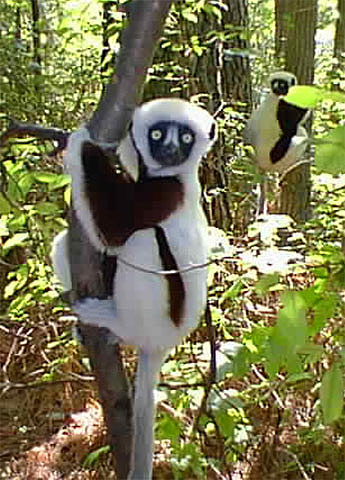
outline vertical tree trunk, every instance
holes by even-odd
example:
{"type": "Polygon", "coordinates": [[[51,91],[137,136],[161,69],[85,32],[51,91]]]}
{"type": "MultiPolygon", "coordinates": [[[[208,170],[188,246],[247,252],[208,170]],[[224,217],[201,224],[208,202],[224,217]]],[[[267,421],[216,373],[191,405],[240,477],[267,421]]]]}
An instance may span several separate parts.
{"type": "MultiPolygon", "coordinates": [[[[176,71],[180,72],[187,71],[185,78],[181,72],[175,76],[184,78],[170,83],[158,78],[148,84],[145,90],[146,97],[171,95],[171,86],[178,91],[178,95],[189,99],[195,95],[201,99],[207,109],[212,113],[219,111],[219,118],[224,118],[222,108],[226,106],[234,107],[234,111],[251,109],[251,84],[249,58],[247,54],[249,43],[247,34],[248,20],[248,0],[226,0],[218,15],[202,9],[198,14],[198,22],[194,23],[183,17],[183,12],[188,6],[186,0],[175,2],[174,20],[178,23],[178,40],[173,40],[187,46],[179,60],[176,71]],[[201,55],[194,54],[191,40],[193,36],[198,38],[199,43],[204,49],[201,55]]],[[[252,186],[243,175],[234,175],[230,166],[240,135],[236,130],[237,120],[233,124],[226,126],[231,135],[222,136],[218,142],[217,147],[202,165],[200,178],[205,191],[204,200],[204,208],[210,223],[226,230],[231,227],[243,232],[249,220],[249,214],[234,192],[250,193],[252,186]]],[[[156,65],[174,62],[177,54],[168,49],[162,49],[157,52],[154,62],[156,65]]]]}
{"type": "Polygon", "coordinates": [[[40,46],[40,33],[39,24],[40,16],[39,1],[37,0],[31,0],[32,16],[32,24],[33,46],[33,56],[35,63],[40,66],[41,65],[40,46]]]}
{"type": "MultiPolygon", "coordinates": [[[[248,0],[226,0],[227,9],[220,18],[216,16],[213,20],[214,25],[210,25],[208,17],[204,16],[198,24],[199,34],[204,39],[206,33],[211,30],[226,32],[226,36],[220,36],[213,45],[212,50],[204,54],[198,61],[196,67],[197,91],[209,93],[209,110],[215,112],[222,105],[228,104],[236,106],[236,110],[249,110],[252,99],[249,58],[245,54],[249,46],[246,31],[248,24],[248,0]]],[[[234,199],[232,195],[232,190],[250,193],[251,185],[241,181],[236,186],[228,163],[234,154],[235,143],[230,145],[229,139],[221,136],[217,150],[209,159],[208,163],[203,165],[201,173],[201,182],[206,186],[209,192],[216,190],[217,194],[207,195],[208,199],[204,203],[204,207],[209,219],[210,223],[226,230],[232,225],[241,230],[245,227],[249,219],[249,212],[244,208],[234,208],[234,199]]]]}
{"type": "Polygon", "coordinates": [[[336,26],[334,42],[334,55],[341,65],[344,65],[345,59],[344,57],[345,53],[345,0],[338,0],[338,8],[337,6],[338,13],[338,17],[336,22],[336,26]]]}
{"type": "Polygon", "coordinates": [[[331,75],[332,75],[332,90],[340,90],[341,88],[340,82],[345,80],[345,16],[345,0],[338,0],[338,17],[336,22],[334,42],[334,62],[331,75]]]}
{"type": "Polygon", "coordinates": [[[20,42],[22,33],[21,32],[21,10],[19,6],[17,9],[16,7],[16,12],[15,31],[15,37],[18,42],[19,40],[20,42]]]}
{"type": "MultiPolygon", "coordinates": [[[[314,77],[314,66],[315,38],[317,18],[317,0],[275,0],[276,14],[276,56],[281,59],[285,69],[295,74],[300,84],[312,84],[314,77]]],[[[309,165],[301,165],[286,175],[281,183],[280,206],[280,213],[288,214],[298,222],[302,222],[310,218],[310,197],[311,185],[309,165]]]]}
{"type": "MultiPolygon", "coordinates": [[[[335,91],[340,89],[339,83],[340,79],[345,79],[345,71],[344,73],[345,65],[345,0],[338,0],[338,17],[336,23],[334,42],[334,58],[338,61],[334,64],[333,73],[333,82],[332,87],[335,91]]],[[[343,223],[343,228],[342,249],[345,256],[345,220],[343,223]]]]}
{"type": "MultiPolygon", "coordinates": [[[[148,68],[151,64],[155,45],[160,35],[164,21],[170,8],[172,0],[151,0],[147,2],[132,0],[129,5],[130,12],[128,26],[123,32],[120,52],[116,67],[116,73],[105,88],[95,111],[87,126],[91,136],[96,141],[117,145],[125,134],[135,106],[141,99],[144,82],[148,68]]],[[[80,323],[81,333],[95,372],[108,431],[109,441],[113,449],[117,478],[126,479],[131,467],[130,461],[132,456],[133,435],[131,395],[118,345],[111,339],[106,329],[80,323]]],[[[106,298],[112,289],[114,258],[101,255],[90,244],[73,210],[69,219],[69,254],[74,298],[80,299],[86,296],[102,298],[106,298]]]]}
{"type": "Polygon", "coordinates": [[[100,71],[101,69],[101,74],[105,75],[113,62],[113,58],[109,57],[110,50],[109,37],[109,27],[113,24],[112,19],[112,7],[116,6],[116,1],[113,0],[109,1],[104,1],[102,5],[103,14],[102,15],[102,43],[101,62],[100,71]]]}

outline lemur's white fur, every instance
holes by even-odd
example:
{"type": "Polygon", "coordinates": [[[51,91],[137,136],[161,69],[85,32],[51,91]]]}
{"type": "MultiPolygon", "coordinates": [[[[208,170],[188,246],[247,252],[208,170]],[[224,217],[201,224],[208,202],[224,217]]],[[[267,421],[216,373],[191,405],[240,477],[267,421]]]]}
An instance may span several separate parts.
{"type": "MultiPolygon", "coordinates": [[[[153,389],[160,366],[170,348],[174,346],[196,326],[206,304],[207,276],[206,267],[181,274],[185,290],[184,310],[181,324],[177,327],[170,317],[168,291],[166,277],[136,270],[118,261],[114,282],[113,296],[105,300],[89,298],[73,305],[73,309],[78,313],[81,321],[108,328],[125,343],[139,347],[139,360],[136,382],[134,417],[134,449],[132,467],[129,480],[149,480],[152,475],[153,426],[154,403],[153,398],[153,389]]],[[[214,120],[206,111],[185,101],[176,99],[162,99],[149,102],[135,109],[132,130],[135,147],[129,134],[121,143],[118,149],[121,163],[135,181],[138,174],[138,161],[136,149],[140,152],[149,176],[177,176],[183,186],[184,196],[183,203],[160,224],[164,231],[171,251],[179,268],[206,263],[208,238],[206,219],[200,205],[201,190],[198,179],[198,165],[214,141],[209,136],[214,120]],[[148,141],[149,127],[160,121],[171,121],[183,123],[193,130],[195,142],[187,160],[178,166],[164,168],[151,157],[148,141]]],[[[103,251],[108,247],[103,244],[92,215],[85,192],[83,169],[81,161],[81,149],[83,142],[90,138],[86,127],[70,136],[64,160],[67,170],[72,175],[72,186],[73,204],[77,215],[90,240],[96,249],[103,251]]],[[[113,248],[110,252],[132,264],[158,271],[163,269],[153,227],[134,232],[121,247],[113,248]]],[[[67,234],[63,233],[54,243],[53,260],[57,274],[67,290],[71,287],[69,263],[65,261],[67,250],[67,234]]],[[[114,209],[123,207],[114,204],[114,209]]]]}
{"type": "MultiPolygon", "coordinates": [[[[300,160],[308,144],[308,135],[306,130],[302,125],[308,117],[308,112],[299,124],[296,135],[292,138],[290,146],[284,157],[277,162],[273,164],[270,158],[270,153],[282,134],[277,118],[277,111],[279,102],[282,97],[276,94],[271,91],[260,105],[252,114],[245,128],[243,135],[245,142],[253,146],[255,150],[255,160],[260,168],[266,171],[273,172],[283,173],[300,160]]],[[[283,71],[273,73],[269,78],[269,82],[278,79],[287,80],[290,86],[292,80],[297,81],[295,76],[288,72],[283,71]]]]}
{"type": "Polygon", "coordinates": [[[51,251],[51,256],[53,268],[56,277],[62,285],[64,291],[69,292],[72,288],[72,283],[70,271],[70,267],[68,255],[68,231],[63,229],[53,240],[51,251]]]}
{"type": "Polygon", "coordinates": [[[285,71],[276,71],[269,75],[268,80],[268,84],[271,85],[272,81],[277,80],[286,80],[290,86],[297,85],[297,77],[293,74],[291,72],[285,71]]]}
{"type": "MultiPolygon", "coordinates": [[[[200,187],[198,179],[198,165],[203,155],[208,151],[214,140],[209,138],[209,133],[214,120],[206,111],[197,106],[179,99],[162,99],[149,102],[136,109],[133,118],[133,135],[136,147],[140,151],[150,176],[162,176],[177,175],[184,187],[184,203],[159,225],[164,228],[169,245],[180,269],[194,264],[205,263],[207,258],[207,226],[205,217],[200,205],[200,187]],[[150,126],[159,121],[178,121],[192,128],[195,135],[195,143],[187,160],[181,165],[165,168],[156,163],[151,156],[147,139],[150,126]]],[[[96,324],[110,329],[126,343],[138,346],[145,350],[152,350],[156,348],[168,348],[174,346],[197,324],[206,302],[206,268],[181,274],[186,289],[185,308],[181,326],[176,327],[169,317],[167,284],[164,277],[138,271],[119,262],[114,280],[114,297],[108,300],[88,299],[74,306],[82,321],[96,324]]],[[[106,246],[100,240],[84,190],[84,180],[81,162],[81,147],[84,141],[90,138],[86,127],[70,136],[64,160],[68,172],[72,177],[73,202],[77,215],[87,234],[96,249],[103,251],[106,246]]],[[[123,246],[114,248],[110,252],[134,264],[151,269],[161,270],[162,266],[153,228],[136,231],[123,246]]],[[[136,167],[127,167],[137,163],[135,151],[128,136],[120,146],[119,151],[121,162],[127,170],[135,171],[136,167]]],[[[122,207],[114,204],[114,209],[122,207]]]]}
{"type": "Polygon", "coordinates": [[[66,151],[64,157],[64,163],[67,173],[71,174],[72,182],[72,194],[73,204],[76,214],[87,234],[89,239],[97,250],[104,251],[105,247],[100,240],[97,227],[94,222],[88,201],[88,200],[85,194],[85,183],[83,167],[81,161],[81,151],[84,141],[92,141],[88,131],[84,126],[81,129],[71,134],[69,138],[66,151]]]}

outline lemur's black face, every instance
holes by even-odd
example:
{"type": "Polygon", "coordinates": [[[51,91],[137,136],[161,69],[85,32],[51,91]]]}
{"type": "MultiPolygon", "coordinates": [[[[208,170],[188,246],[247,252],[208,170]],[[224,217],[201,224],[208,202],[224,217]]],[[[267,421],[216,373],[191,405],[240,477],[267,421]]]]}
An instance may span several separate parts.
{"type": "Polygon", "coordinates": [[[272,92],[276,94],[277,95],[286,95],[288,92],[290,87],[295,85],[296,83],[295,79],[293,77],[289,80],[285,79],[277,79],[279,78],[272,80],[271,85],[272,92]]]}
{"type": "Polygon", "coordinates": [[[148,139],[151,156],[156,162],[163,166],[174,166],[179,165],[186,161],[188,158],[195,142],[195,134],[191,128],[186,125],[172,121],[161,121],[152,125],[148,132],[148,139]]]}

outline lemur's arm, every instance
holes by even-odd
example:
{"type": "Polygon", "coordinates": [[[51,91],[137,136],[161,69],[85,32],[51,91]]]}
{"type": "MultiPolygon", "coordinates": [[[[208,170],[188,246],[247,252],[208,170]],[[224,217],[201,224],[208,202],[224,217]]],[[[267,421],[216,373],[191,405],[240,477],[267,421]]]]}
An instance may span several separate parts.
{"type": "MultiPolygon", "coordinates": [[[[67,153],[65,161],[68,170],[72,177],[72,184],[74,207],[82,224],[96,248],[103,250],[105,246],[121,246],[136,230],[154,227],[170,215],[183,201],[183,187],[178,178],[173,176],[148,178],[142,181],[136,182],[127,175],[116,170],[102,149],[87,138],[80,142],[79,148],[73,148],[73,144],[67,153]]],[[[74,141],[79,142],[77,137],[74,141]]]]}

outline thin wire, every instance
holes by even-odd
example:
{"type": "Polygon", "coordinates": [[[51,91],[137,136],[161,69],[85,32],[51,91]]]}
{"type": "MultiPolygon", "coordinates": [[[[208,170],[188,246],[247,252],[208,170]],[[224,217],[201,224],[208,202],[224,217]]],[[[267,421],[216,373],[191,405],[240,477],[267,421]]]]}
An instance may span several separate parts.
{"type": "Polygon", "coordinates": [[[207,268],[210,264],[214,263],[218,263],[224,261],[228,261],[237,262],[238,260],[226,256],[212,259],[204,263],[198,264],[193,264],[187,267],[175,270],[156,270],[140,266],[130,262],[118,256],[116,257],[117,261],[136,270],[143,272],[157,275],[162,276],[174,275],[178,273],[184,273],[200,269],[207,268]]]}

